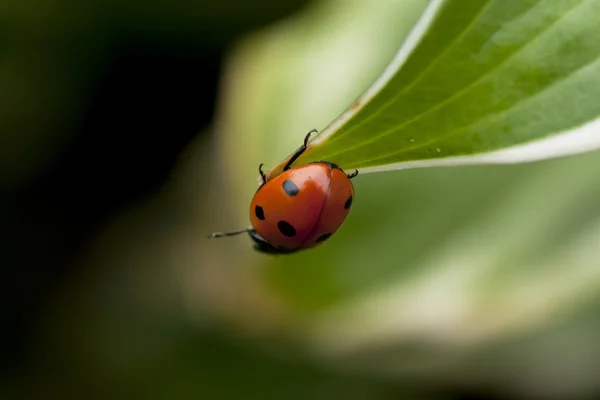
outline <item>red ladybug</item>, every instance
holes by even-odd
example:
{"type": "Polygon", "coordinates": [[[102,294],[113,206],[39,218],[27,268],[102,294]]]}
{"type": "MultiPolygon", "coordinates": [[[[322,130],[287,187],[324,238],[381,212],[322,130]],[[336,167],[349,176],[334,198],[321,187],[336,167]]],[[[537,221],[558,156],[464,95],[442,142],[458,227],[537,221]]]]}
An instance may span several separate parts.
{"type": "Polygon", "coordinates": [[[354,189],[350,179],[357,175],[358,171],[348,175],[338,166],[332,163],[322,161],[291,168],[291,164],[306,150],[309,139],[314,130],[308,133],[301,148],[296,151],[285,166],[281,174],[268,180],[260,164],[259,169],[263,182],[255,194],[250,205],[250,218],[252,226],[246,229],[230,232],[213,233],[210,237],[214,238],[235,235],[247,232],[254,241],[254,248],[259,251],[272,254],[287,254],[314,247],[328,239],[341,227],[348,215],[354,198],[354,189]]]}

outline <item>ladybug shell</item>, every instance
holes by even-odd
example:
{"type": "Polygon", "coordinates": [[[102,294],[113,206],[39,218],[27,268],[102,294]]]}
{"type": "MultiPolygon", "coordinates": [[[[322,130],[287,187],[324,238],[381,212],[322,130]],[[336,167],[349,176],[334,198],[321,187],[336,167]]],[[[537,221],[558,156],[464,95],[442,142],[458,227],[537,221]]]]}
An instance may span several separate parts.
{"type": "Polygon", "coordinates": [[[250,218],[255,233],[251,234],[258,250],[271,253],[287,253],[309,248],[320,244],[336,232],[343,224],[350,210],[354,195],[354,188],[349,178],[340,168],[330,163],[320,162],[300,166],[286,171],[263,184],[255,194],[250,206],[250,218]]]}

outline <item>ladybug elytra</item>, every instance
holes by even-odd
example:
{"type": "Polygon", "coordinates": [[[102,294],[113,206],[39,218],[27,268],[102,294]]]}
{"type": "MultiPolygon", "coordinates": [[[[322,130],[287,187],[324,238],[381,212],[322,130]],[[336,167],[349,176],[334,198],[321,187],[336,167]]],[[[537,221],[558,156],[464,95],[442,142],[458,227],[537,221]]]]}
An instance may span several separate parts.
{"type": "Polygon", "coordinates": [[[238,231],[213,233],[210,237],[214,238],[235,235],[247,232],[254,242],[254,248],[261,252],[272,254],[287,254],[314,247],[324,242],[340,228],[349,214],[354,197],[354,190],[351,179],[357,175],[358,171],[348,175],[336,164],[324,161],[314,162],[292,168],[292,163],[306,150],[310,135],[317,130],[313,130],[306,135],[303,144],[293,155],[283,169],[282,173],[268,180],[260,164],[259,169],[262,179],[262,183],[251,201],[249,213],[252,227],[238,231]]]}

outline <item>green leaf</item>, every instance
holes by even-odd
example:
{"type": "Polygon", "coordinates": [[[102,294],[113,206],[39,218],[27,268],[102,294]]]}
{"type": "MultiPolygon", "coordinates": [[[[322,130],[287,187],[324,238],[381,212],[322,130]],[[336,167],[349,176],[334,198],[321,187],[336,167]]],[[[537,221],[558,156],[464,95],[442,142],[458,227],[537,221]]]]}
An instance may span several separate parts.
{"type": "MultiPolygon", "coordinates": [[[[301,164],[316,160],[332,161],[346,169],[359,168],[362,173],[414,167],[525,162],[585,152],[600,148],[600,118],[600,45],[600,0],[435,0],[430,2],[397,54],[380,78],[344,113],[311,141],[310,148],[296,162],[301,164]]],[[[272,170],[271,174],[279,172],[285,160],[272,170]]]]}

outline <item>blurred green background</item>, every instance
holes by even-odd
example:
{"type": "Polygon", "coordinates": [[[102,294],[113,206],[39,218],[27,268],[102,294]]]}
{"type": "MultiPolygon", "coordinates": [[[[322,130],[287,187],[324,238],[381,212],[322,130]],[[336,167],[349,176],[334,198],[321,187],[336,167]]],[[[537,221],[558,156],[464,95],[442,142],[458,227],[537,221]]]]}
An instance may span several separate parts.
{"type": "Polygon", "coordinates": [[[254,253],[246,236],[208,241],[208,233],[248,226],[248,204],[255,190],[258,163],[274,164],[294,150],[310,128],[322,129],[380,74],[427,3],[423,0],[360,0],[182,2],[108,2],[96,5],[60,0],[54,3],[5,1],[0,8],[0,166],[3,310],[1,398],[133,398],[166,399],[213,398],[301,399],[492,398],[580,398],[598,395],[600,312],[600,212],[599,153],[528,165],[399,171],[356,177],[357,202],[345,226],[324,246],[294,256],[273,258],[254,253]]]}

